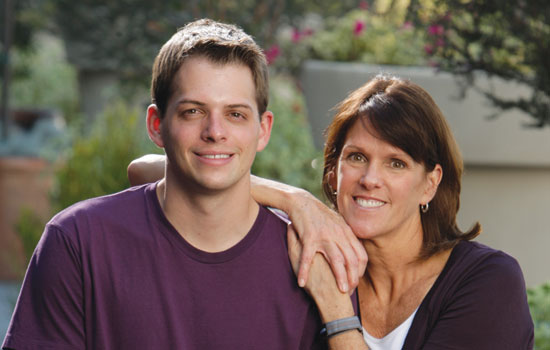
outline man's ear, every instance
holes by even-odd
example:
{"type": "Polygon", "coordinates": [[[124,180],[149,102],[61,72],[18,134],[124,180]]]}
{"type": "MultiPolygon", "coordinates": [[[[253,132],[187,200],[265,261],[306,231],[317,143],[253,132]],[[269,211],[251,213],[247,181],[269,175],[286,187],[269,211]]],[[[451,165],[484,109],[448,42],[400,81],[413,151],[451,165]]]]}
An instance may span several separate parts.
{"type": "Polygon", "coordinates": [[[164,146],[161,133],[162,122],[158,108],[155,104],[148,105],[147,112],[146,121],[148,136],[158,147],[163,148],[164,146]]]}
{"type": "Polygon", "coordinates": [[[257,148],[256,152],[262,151],[267,145],[269,141],[271,133],[273,122],[274,117],[272,111],[266,111],[261,115],[260,120],[260,130],[257,148]]]}

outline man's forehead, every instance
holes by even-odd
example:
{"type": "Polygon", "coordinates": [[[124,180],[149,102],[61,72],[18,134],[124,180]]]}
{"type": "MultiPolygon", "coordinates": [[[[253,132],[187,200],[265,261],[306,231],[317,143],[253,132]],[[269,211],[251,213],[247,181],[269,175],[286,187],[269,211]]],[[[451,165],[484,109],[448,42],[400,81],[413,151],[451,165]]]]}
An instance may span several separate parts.
{"type": "Polygon", "coordinates": [[[233,62],[222,64],[215,63],[205,59],[191,59],[185,61],[179,69],[173,80],[174,92],[178,90],[185,90],[191,93],[196,89],[202,88],[212,90],[212,93],[221,90],[225,90],[232,91],[236,94],[241,93],[253,98],[255,97],[256,89],[254,78],[250,69],[244,64],[233,62]]]}

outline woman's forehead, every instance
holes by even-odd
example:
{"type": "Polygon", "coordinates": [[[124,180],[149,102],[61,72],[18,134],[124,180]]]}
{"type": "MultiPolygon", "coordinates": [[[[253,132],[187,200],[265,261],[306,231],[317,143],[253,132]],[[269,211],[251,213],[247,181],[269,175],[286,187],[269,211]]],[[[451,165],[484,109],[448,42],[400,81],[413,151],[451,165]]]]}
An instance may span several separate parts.
{"type": "Polygon", "coordinates": [[[382,147],[385,151],[397,154],[404,154],[409,155],[405,151],[384,139],[367,118],[358,118],[350,127],[346,135],[343,148],[351,147],[360,148],[382,147]]]}

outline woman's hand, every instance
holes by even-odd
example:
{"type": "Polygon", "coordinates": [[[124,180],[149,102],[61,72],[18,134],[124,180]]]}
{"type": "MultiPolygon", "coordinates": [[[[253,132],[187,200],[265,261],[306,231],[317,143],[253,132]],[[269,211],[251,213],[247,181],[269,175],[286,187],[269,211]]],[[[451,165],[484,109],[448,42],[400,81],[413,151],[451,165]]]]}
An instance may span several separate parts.
{"type": "MultiPolygon", "coordinates": [[[[309,278],[304,288],[312,297],[316,303],[323,323],[354,316],[355,312],[349,295],[340,291],[336,283],[336,280],[329,265],[325,259],[321,254],[314,254],[309,273],[309,278]]],[[[353,329],[348,331],[331,337],[328,341],[330,349],[335,350],[343,349],[350,350],[368,350],[361,334],[353,329]]],[[[298,272],[300,256],[303,254],[302,245],[298,239],[293,227],[289,224],[287,235],[289,256],[294,272],[298,272]]]]}
{"type": "MultiPolygon", "coordinates": [[[[312,260],[311,267],[309,273],[309,277],[306,284],[305,283],[304,288],[315,300],[322,299],[326,295],[338,295],[343,294],[338,288],[336,280],[326,259],[320,254],[315,254],[312,260]]],[[[296,232],[292,224],[288,226],[287,232],[288,250],[289,256],[293,269],[296,274],[298,273],[300,260],[303,253],[303,245],[298,239],[296,232]]]]}
{"type": "Polygon", "coordinates": [[[330,209],[314,196],[305,190],[274,181],[258,177],[252,175],[251,179],[252,187],[252,195],[256,201],[262,204],[283,210],[288,214],[304,246],[304,250],[300,258],[298,277],[298,284],[303,287],[307,283],[310,267],[314,257],[317,252],[321,253],[329,263],[335,276],[341,291],[346,292],[353,289],[357,286],[359,279],[364,274],[367,262],[367,255],[364,248],[341,216],[336,212],[330,209]]]}
{"type": "Polygon", "coordinates": [[[355,289],[360,278],[364,275],[368,259],[365,249],[339,213],[329,208],[307,191],[299,191],[295,193],[296,198],[290,203],[292,205],[288,211],[291,220],[298,233],[304,248],[301,256],[298,277],[299,285],[304,286],[307,281],[310,267],[317,252],[321,253],[329,264],[335,276],[339,287],[342,292],[346,292],[355,289]]]}
{"type": "MultiPolygon", "coordinates": [[[[342,293],[337,286],[336,280],[329,265],[324,257],[320,254],[315,254],[312,261],[308,280],[304,287],[307,293],[315,300],[324,323],[325,322],[345,317],[354,316],[354,311],[350,297],[347,293],[342,293]]],[[[292,225],[289,225],[287,235],[289,256],[294,272],[297,274],[300,258],[303,253],[302,245],[299,241],[292,225]]]]}
{"type": "Polygon", "coordinates": [[[328,207],[310,193],[302,189],[263,178],[251,176],[252,194],[255,200],[262,204],[283,210],[288,214],[304,247],[300,259],[298,274],[298,283],[302,288],[306,284],[313,259],[316,253],[321,253],[329,264],[335,276],[341,291],[346,292],[355,288],[365,271],[368,258],[364,248],[341,216],[336,212],[328,207]]]}

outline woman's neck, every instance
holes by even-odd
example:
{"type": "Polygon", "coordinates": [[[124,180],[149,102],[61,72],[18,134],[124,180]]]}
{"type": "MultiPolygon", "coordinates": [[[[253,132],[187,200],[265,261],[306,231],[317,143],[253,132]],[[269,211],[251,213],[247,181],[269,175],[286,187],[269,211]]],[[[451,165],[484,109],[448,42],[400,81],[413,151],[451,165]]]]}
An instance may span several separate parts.
{"type": "Polygon", "coordinates": [[[387,303],[400,299],[403,294],[409,292],[411,289],[420,284],[424,285],[433,283],[442,270],[446,263],[451,251],[450,249],[433,255],[426,259],[420,258],[422,246],[422,242],[416,242],[403,240],[392,244],[381,244],[380,242],[366,241],[364,243],[369,259],[364,280],[362,282],[364,288],[368,286],[372,289],[374,293],[387,303]]]}

